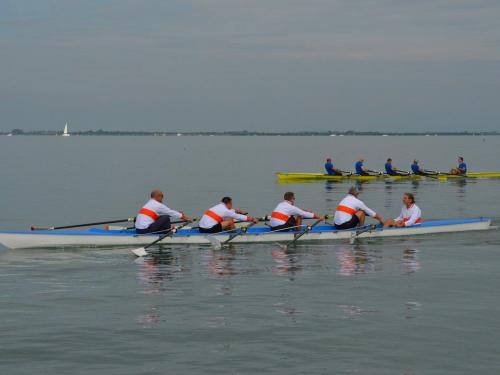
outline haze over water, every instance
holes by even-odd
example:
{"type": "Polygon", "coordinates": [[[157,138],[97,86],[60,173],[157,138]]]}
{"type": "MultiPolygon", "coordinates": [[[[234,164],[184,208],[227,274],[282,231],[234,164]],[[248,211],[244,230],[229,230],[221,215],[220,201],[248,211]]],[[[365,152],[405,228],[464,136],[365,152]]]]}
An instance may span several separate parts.
{"type": "MultiPolygon", "coordinates": [[[[500,233],[497,229],[486,232],[433,235],[401,239],[364,240],[353,246],[341,241],[300,245],[285,254],[274,244],[236,245],[218,252],[207,246],[164,246],[160,254],[137,262],[127,249],[46,249],[10,251],[0,248],[0,319],[2,323],[0,372],[6,374],[44,373],[59,374],[105,373],[110,374],[220,373],[455,374],[497,374],[500,368],[498,349],[500,233]]],[[[196,217],[226,194],[233,197],[235,205],[259,217],[270,212],[288,189],[295,192],[300,207],[330,214],[352,183],[276,184],[274,171],[321,171],[325,158],[330,155],[342,169],[352,169],[355,160],[364,155],[368,168],[381,169],[388,156],[399,169],[407,169],[415,157],[427,169],[448,170],[459,155],[464,156],[471,171],[499,171],[498,154],[500,137],[44,137],[0,137],[1,206],[0,229],[23,229],[33,225],[61,225],[133,216],[147,198],[152,187],[165,190],[166,204],[196,217]]],[[[425,219],[491,217],[494,225],[499,225],[500,180],[428,181],[371,182],[360,184],[363,200],[385,218],[399,214],[402,192],[414,192],[425,219]]]]}

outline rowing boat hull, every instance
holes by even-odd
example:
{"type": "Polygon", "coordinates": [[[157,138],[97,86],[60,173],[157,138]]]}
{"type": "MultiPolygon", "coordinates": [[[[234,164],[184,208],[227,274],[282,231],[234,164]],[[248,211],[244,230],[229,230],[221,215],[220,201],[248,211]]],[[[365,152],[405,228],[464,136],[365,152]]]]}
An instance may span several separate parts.
{"type": "Polygon", "coordinates": [[[355,180],[363,181],[386,180],[397,180],[420,179],[424,179],[428,178],[441,180],[454,179],[483,179],[500,178],[500,172],[477,172],[469,173],[466,175],[457,175],[441,174],[433,176],[422,176],[413,174],[402,176],[394,176],[386,174],[365,176],[353,174],[352,175],[336,176],[319,173],[295,173],[277,172],[276,175],[279,181],[321,180],[332,181],[355,180]]]}
{"type": "MultiPolygon", "coordinates": [[[[11,249],[69,247],[73,246],[82,247],[135,246],[146,245],[158,238],[158,234],[142,235],[136,235],[133,230],[108,230],[92,228],[88,230],[74,231],[30,231],[0,232],[0,243],[11,249]]],[[[478,219],[446,220],[428,221],[421,225],[404,228],[389,228],[385,229],[379,228],[359,234],[359,238],[373,238],[420,235],[427,234],[485,230],[492,228],[490,219],[480,218],[478,219]]],[[[293,240],[294,232],[272,232],[266,227],[251,227],[245,235],[238,236],[231,241],[235,243],[250,243],[283,242],[293,240]]],[[[335,230],[331,225],[315,226],[311,232],[301,237],[299,242],[316,241],[327,241],[349,239],[354,231],[348,230],[335,230]]],[[[185,245],[190,244],[201,245],[210,243],[206,235],[201,234],[195,229],[183,229],[174,235],[163,240],[161,244],[174,244],[185,245]]],[[[213,235],[222,242],[228,239],[228,234],[213,235]]]]}

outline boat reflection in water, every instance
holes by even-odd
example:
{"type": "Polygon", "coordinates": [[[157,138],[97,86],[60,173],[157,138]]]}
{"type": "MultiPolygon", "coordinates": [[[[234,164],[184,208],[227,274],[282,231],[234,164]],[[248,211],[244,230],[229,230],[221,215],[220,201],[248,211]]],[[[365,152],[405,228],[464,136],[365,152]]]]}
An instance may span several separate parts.
{"type": "Polygon", "coordinates": [[[337,273],[342,276],[353,276],[357,274],[375,272],[377,259],[381,259],[379,252],[368,250],[367,246],[361,245],[350,246],[348,245],[341,245],[336,248],[335,253],[337,264],[337,273]]]}
{"type": "Polygon", "coordinates": [[[235,261],[236,255],[235,250],[231,248],[220,250],[214,250],[210,248],[201,251],[201,259],[204,269],[206,269],[210,277],[220,279],[227,278],[234,275],[239,274],[233,263],[235,261]]]}
{"type": "MultiPolygon", "coordinates": [[[[169,250],[163,250],[145,258],[139,258],[134,261],[139,266],[136,275],[139,284],[143,287],[142,294],[151,294],[166,295],[168,292],[168,285],[184,273],[189,273],[190,269],[186,265],[185,259],[177,257],[169,250]]],[[[146,306],[146,312],[137,318],[137,322],[142,326],[146,327],[160,323],[162,319],[161,314],[161,308],[156,298],[153,303],[146,306]]]]}
{"type": "Polygon", "coordinates": [[[402,272],[408,274],[410,274],[418,271],[421,267],[421,265],[418,258],[418,249],[409,247],[403,251],[403,254],[401,260],[401,264],[402,272]]]}
{"type": "Polygon", "coordinates": [[[286,276],[293,280],[296,273],[304,267],[300,263],[299,257],[297,252],[293,249],[281,250],[283,249],[277,249],[273,251],[272,250],[271,255],[275,262],[275,264],[271,267],[274,273],[280,276],[286,276]]]}

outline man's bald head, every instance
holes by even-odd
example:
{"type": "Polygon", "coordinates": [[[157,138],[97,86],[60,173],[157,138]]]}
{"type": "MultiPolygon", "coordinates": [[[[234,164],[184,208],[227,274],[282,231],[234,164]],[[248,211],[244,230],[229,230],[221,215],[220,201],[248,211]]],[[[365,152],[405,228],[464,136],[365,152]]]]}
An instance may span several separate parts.
{"type": "Polygon", "coordinates": [[[162,202],[163,198],[164,195],[162,191],[158,189],[153,189],[151,193],[151,198],[157,200],[158,202],[162,202]]]}

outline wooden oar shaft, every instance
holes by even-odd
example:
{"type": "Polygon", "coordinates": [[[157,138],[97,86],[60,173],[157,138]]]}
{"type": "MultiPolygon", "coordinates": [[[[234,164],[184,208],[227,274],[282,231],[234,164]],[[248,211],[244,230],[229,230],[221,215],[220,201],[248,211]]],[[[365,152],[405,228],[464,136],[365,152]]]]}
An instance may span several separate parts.
{"type": "Polygon", "coordinates": [[[51,230],[66,229],[82,227],[95,225],[110,224],[126,222],[134,221],[134,218],[126,218],[128,219],[113,220],[109,220],[105,221],[88,223],[82,224],[64,226],[54,227],[43,228],[35,227],[31,226],[31,230],[35,231],[36,230],[51,230]]]}

